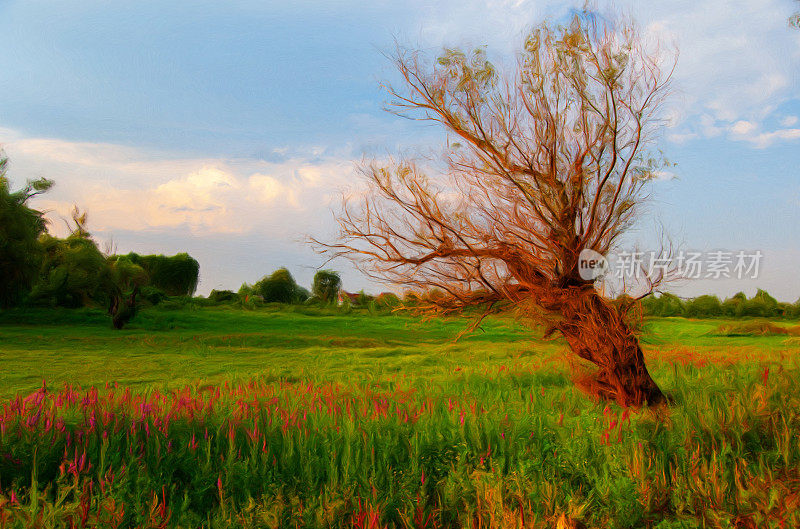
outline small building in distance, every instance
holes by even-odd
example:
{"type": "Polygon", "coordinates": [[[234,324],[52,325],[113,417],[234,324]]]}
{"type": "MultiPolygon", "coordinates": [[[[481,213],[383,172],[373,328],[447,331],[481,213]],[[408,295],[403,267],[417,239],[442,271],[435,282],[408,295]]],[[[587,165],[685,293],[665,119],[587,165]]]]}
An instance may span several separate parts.
{"type": "Polygon", "coordinates": [[[359,301],[360,293],[351,293],[340,289],[338,296],[338,305],[342,305],[345,301],[346,298],[351,305],[358,305],[359,301]]]}

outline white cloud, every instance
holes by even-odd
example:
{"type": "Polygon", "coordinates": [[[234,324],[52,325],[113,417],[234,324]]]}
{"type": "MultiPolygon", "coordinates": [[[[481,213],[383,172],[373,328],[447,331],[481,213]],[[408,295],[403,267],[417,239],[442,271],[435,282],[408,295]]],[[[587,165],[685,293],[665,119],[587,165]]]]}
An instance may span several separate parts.
{"type": "Polygon", "coordinates": [[[798,117],[796,116],[791,115],[785,117],[781,119],[780,123],[782,127],[791,127],[798,123],[798,117]]]}
{"type": "Polygon", "coordinates": [[[762,148],[768,147],[777,141],[783,140],[784,141],[800,140],[800,129],[795,128],[793,129],[781,129],[769,132],[761,133],[750,138],[747,139],[757,147],[762,148]]]}
{"type": "Polygon", "coordinates": [[[753,131],[757,128],[756,124],[750,121],[740,120],[732,125],[731,130],[734,134],[743,135],[748,134],[753,131]]]}
{"type": "Polygon", "coordinates": [[[788,141],[800,139],[800,129],[794,128],[784,128],[771,131],[762,131],[760,125],[751,121],[739,120],[729,127],[729,138],[733,140],[747,142],[757,148],[766,148],[778,141],[788,141]]]}
{"type": "Polygon", "coordinates": [[[53,190],[36,199],[36,206],[48,211],[55,231],[62,234],[65,229],[59,218],[68,218],[74,204],[88,212],[91,230],[102,232],[118,230],[172,230],[185,227],[196,233],[243,233],[259,231],[290,237],[321,222],[319,211],[328,209],[333,190],[352,181],[354,170],[351,161],[341,158],[319,158],[323,153],[316,148],[305,158],[298,156],[278,163],[255,159],[206,159],[182,157],[165,153],[154,153],[112,144],[87,143],[38,138],[26,138],[12,131],[3,130],[3,137],[11,140],[3,145],[11,161],[10,176],[16,180],[45,176],[57,181],[53,190]]]}

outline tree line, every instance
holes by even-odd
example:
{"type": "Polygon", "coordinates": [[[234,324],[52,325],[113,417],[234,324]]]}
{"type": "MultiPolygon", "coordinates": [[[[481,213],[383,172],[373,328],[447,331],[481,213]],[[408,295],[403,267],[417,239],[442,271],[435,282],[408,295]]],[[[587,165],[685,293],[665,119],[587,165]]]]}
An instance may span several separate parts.
{"type": "Polygon", "coordinates": [[[663,293],[657,296],[650,296],[642,300],[642,308],[645,315],[664,317],[714,318],[718,317],[735,318],[751,318],[755,317],[772,318],[800,318],[800,298],[794,303],[779,302],[764,290],[759,289],[755,295],[749,299],[742,291],[723,301],[717,295],[702,295],[694,298],[684,299],[669,293],[663,293]]]}
{"type": "Polygon", "coordinates": [[[23,305],[74,308],[92,306],[105,306],[115,328],[120,329],[135,315],[139,302],[143,299],[157,302],[167,296],[191,296],[197,288],[199,273],[199,262],[184,252],[172,256],[128,254],[120,255],[102,251],[87,229],[87,215],[75,208],[72,213],[72,222],[69,235],[64,238],[57,237],[47,232],[47,223],[43,212],[31,208],[28,203],[31,198],[48,190],[53,186],[53,181],[45,179],[30,181],[21,189],[13,191],[7,176],[8,159],[3,156],[0,160],[0,308],[9,308],[23,305]]]}

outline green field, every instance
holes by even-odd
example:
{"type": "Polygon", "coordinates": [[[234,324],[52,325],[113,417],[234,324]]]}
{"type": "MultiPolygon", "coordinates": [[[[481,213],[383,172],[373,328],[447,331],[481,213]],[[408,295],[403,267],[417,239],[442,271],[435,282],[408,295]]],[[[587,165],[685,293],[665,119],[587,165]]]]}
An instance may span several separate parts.
{"type": "Polygon", "coordinates": [[[452,343],[469,320],[462,318],[422,320],[407,316],[270,308],[252,311],[205,308],[193,310],[146,310],[123,331],[112,331],[102,312],[77,310],[17,310],[0,313],[0,527],[553,527],[561,513],[581,520],[589,527],[800,527],[800,368],[800,340],[790,335],[726,337],[715,333],[722,320],[653,319],[644,325],[643,344],[653,376],[674,401],[669,409],[633,411],[595,402],[571,386],[572,365],[561,341],[542,341],[536,332],[509,317],[489,319],[478,332],[452,343]]]}

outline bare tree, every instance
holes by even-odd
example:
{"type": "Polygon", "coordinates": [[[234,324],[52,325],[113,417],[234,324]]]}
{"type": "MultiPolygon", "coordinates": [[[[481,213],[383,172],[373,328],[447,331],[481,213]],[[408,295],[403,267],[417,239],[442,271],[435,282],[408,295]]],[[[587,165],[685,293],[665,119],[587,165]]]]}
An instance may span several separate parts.
{"type": "Polygon", "coordinates": [[[575,15],[568,26],[538,25],[526,39],[514,72],[500,76],[481,48],[469,54],[450,49],[430,65],[420,54],[399,48],[393,59],[405,85],[400,90],[387,84],[394,113],[440,124],[458,140],[447,146],[438,166],[405,158],[385,164],[374,161],[362,167],[370,187],[360,201],[346,199],[339,220],[341,232],[338,242],[323,246],[333,256],[348,256],[369,276],[433,294],[419,296],[422,310],[448,312],[471,306],[485,306],[487,315],[501,302],[513,304],[529,315],[545,316],[552,332],[561,332],[574,353],[598,367],[585,389],[626,406],[664,402],[664,395],[648,373],[636,334],[625,321],[626,307],[603,297],[579,272],[579,255],[586,248],[606,255],[633,221],[648,181],[655,177],[660,165],[649,153],[671,73],[660,68],[660,52],[648,48],[632,23],[612,24],[585,12],[575,15]]]}

